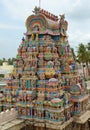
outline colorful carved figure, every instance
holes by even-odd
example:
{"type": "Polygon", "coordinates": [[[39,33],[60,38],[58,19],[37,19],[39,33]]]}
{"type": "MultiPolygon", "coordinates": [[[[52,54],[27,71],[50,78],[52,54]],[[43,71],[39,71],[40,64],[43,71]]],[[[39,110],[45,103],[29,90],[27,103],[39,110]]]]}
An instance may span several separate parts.
{"type": "Polygon", "coordinates": [[[63,19],[65,19],[65,15],[63,14],[64,15],[60,15],[60,19],[59,28],[62,35],[66,36],[66,32],[67,30],[68,24],[66,20],[63,19]]]}

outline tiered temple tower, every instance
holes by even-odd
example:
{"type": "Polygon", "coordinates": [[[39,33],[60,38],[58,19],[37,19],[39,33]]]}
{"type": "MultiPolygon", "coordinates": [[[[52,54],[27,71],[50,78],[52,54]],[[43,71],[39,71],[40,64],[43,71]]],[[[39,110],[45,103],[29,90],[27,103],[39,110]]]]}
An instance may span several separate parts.
{"type": "Polygon", "coordinates": [[[8,85],[11,86],[17,86],[15,87],[9,87],[10,93],[12,89],[13,90],[13,94],[11,96],[9,104],[13,107],[12,102],[16,103],[15,107],[19,109],[18,110],[19,118],[30,120],[34,127],[34,129],[48,129],[46,130],[52,129],[56,130],[67,129],[67,130],[71,128],[72,129],[73,116],[77,115],[79,116],[86,111],[86,107],[88,102],[88,97],[84,82],[82,78],[77,74],[76,65],[73,57],[72,50],[69,44],[67,35],[68,23],[65,19],[65,15],[60,15],[60,19],[56,16],[44,10],[37,7],[35,7],[35,8],[32,15],[27,18],[26,23],[27,32],[25,34],[25,38],[23,38],[21,43],[18,49],[17,59],[14,63],[15,71],[15,75],[8,81],[8,85]],[[18,85],[18,90],[17,88],[18,85]]]}

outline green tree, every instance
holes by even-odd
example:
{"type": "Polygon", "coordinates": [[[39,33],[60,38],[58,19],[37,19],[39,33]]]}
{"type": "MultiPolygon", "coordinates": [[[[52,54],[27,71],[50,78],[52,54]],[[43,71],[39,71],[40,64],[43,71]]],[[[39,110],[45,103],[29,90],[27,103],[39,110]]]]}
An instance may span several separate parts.
{"type": "Polygon", "coordinates": [[[0,59],[0,65],[4,64],[3,63],[2,59],[0,59]]]}
{"type": "Polygon", "coordinates": [[[85,63],[87,67],[89,75],[90,75],[89,67],[88,63],[89,65],[90,57],[90,53],[85,45],[81,43],[81,45],[80,43],[77,51],[77,56],[79,63],[83,63],[84,64],[85,63]]]}
{"type": "Polygon", "coordinates": [[[87,47],[88,51],[90,51],[90,42],[89,42],[86,47],[87,47]]]}
{"type": "MultiPolygon", "coordinates": [[[[90,55],[90,43],[87,43],[86,48],[90,55]]],[[[89,63],[90,61],[90,56],[89,58],[89,63]]]]}
{"type": "Polygon", "coordinates": [[[12,59],[10,57],[8,60],[8,64],[11,65],[12,65],[12,59]]]}
{"type": "Polygon", "coordinates": [[[76,57],[74,49],[72,47],[72,52],[74,60],[76,61],[76,57]]]}
{"type": "MultiPolygon", "coordinates": [[[[86,47],[88,54],[87,53],[88,58],[88,62],[90,65],[90,42],[89,42],[86,47]]],[[[89,74],[90,76],[90,69],[88,64],[88,68],[89,74]]]]}
{"type": "Polygon", "coordinates": [[[12,58],[12,65],[15,60],[16,62],[16,59],[14,58],[12,58]]]}
{"type": "Polygon", "coordinates": [[[77,56],[79,63],[85,63],[86,58],[85,53],[86,53],[86,49],[84,45],[84,44],[81,43],[81,45],[80,43],[77,51],[77,56]]]}
{"type": "Polygon", "coordinates": [[[7,61],[5,60],[7,59],[3,58],[3,62],[7,61]]]}
{"type": "Polygon", "coordinates": [[[15,60],[15,58],[10,58],[7,60],[9,65],[13,65],[13,63],[15,60]]]}

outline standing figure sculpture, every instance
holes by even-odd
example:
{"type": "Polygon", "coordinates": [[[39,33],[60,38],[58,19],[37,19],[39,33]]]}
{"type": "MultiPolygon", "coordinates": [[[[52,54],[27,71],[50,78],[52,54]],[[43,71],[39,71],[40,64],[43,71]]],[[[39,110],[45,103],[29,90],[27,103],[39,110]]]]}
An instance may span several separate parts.
{"type": "Polygon", "coordinates": [[[65,15],[63,14],[64,15],[60,15],[59,28],[61,35],[66,36],[66,32],[68,27],[68,23],[65,19],[65,15]]]}

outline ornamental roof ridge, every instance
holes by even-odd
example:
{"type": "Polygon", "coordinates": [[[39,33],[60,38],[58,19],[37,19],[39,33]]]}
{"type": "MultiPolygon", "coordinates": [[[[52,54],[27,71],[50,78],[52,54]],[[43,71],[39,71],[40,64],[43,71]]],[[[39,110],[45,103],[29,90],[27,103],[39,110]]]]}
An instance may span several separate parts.
{"type": "Polygon", "coordinates": [[[55,15],[45,10],[40,8],[40,7],[35,6],[34,10],[31,12],[35,13],[35,15],[43,14],[44,15],[49,19],[53,20],[54,21],[58,21],[58,16],[55,15]]]}

